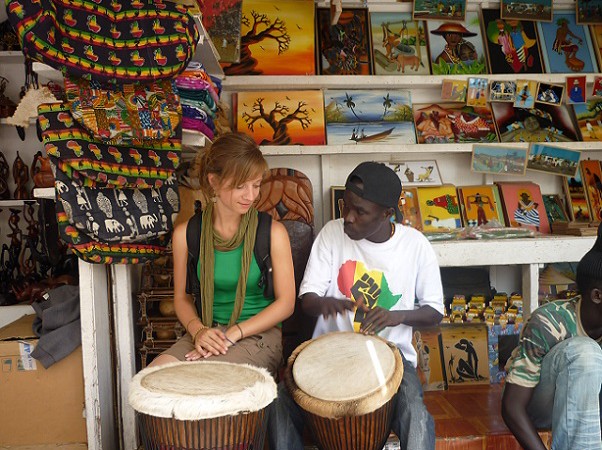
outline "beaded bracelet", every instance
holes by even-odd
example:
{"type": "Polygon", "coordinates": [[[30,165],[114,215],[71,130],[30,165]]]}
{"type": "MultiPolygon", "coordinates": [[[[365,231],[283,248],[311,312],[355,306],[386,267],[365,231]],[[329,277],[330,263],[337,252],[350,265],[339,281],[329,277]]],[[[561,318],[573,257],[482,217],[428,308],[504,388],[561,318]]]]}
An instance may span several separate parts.
{"type": "Polygon", "coordinates": [[[240,333],[240,340],[242,340],[244,338],[244,334],[242,329],[238,323],[236,323],[235,326],[239,329],[240,333]]]}
{"type": "Polygon", "coordinates": [[[188,327],[190,324],[191,323],[195,320],[199,320],[200,322],[200,318],[199,317],[195,317],[188,321],[188,322],[185,328],[187,332],[189,332],[190,335],[190,332],[188,331],[188,327]]]}
{"type": "Polygon", "coordinates": [[[209,328],[204,325],[203,323],[200,329],[194,334],[193,339],[193,344],[197,343],[196,342],[196,339],[199,333],[204,330],[209,328]]]}

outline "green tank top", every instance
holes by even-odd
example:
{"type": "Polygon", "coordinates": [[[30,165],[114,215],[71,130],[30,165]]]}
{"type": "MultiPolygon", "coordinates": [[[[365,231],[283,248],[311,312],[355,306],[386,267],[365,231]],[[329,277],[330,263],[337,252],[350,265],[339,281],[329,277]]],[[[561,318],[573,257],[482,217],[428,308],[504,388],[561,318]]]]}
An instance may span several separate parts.
{"type": "MultiPolygon", "coordinates": [[[[213,315],[213,321],[223,325],[228,324],[233,310],[237,285],[241,267],[242,250],[243,246],[230,251],[221,251],[215,250],[214,294],[213,315]]],[[[248,275],[246,293],[242,311],[238,321],[242,322],[262,311],[266,307],[273,302],[273,298],[266,298],[263,294],[263,289],[258,286],[260,278],[260,270],[254,255],[253,256],[248,275]]],[[[200,277],[200,259],[197,268],[200,277]]]]}

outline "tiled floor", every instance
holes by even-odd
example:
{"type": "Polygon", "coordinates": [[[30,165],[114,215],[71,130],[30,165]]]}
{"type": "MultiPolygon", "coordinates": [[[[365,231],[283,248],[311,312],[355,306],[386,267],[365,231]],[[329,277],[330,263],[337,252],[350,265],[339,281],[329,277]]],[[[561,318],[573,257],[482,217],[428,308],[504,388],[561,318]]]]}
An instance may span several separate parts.
{"type": "MultiPolygon", "coordinates": [[[[516,441],[503,422],[500,411],[502,389],[500,385],[465,386],[455,386],[446,391],[430,392],[425,393],[425,402],[435,421],[435,427],[437,438],[436,450],[521,450],[522,448],[516,441]]],[[[547,432],[540,433],[545,444],[552,436],[547,432]]]]}

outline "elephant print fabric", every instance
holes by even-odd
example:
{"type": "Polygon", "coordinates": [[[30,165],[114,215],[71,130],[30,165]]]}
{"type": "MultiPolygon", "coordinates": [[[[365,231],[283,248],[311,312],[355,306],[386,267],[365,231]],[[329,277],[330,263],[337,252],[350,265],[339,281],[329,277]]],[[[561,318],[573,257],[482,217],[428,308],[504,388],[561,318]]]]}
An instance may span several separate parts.
{"type": "Polygon", "coordinates": [[[122,189],[91,187],[84,186],[77,171],[71,171],[70,177],[62,170],[70,168],[54,157],[50,157],[55,170],[55,184],[57,195],[67,218],[75,229],[97,240],[108,243],[113,242],[140,242],[161,236],[170,232],[180,207],[175,176],[169,177],[160,188],[126,188],[122,189]]]}

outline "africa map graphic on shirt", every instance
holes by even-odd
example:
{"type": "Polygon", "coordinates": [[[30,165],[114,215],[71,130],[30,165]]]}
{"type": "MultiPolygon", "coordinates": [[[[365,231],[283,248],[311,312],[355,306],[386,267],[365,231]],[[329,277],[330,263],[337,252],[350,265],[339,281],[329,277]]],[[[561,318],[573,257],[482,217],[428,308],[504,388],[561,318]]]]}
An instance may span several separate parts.
{"type": "MultiPolygon", "coordinates": [[[[388,310],[399,301],[402,295],[395,295],[390,291],[387,280],[383,273],[378,270],[370,270],[361,262],[349,260],[342,264],[339,270],[337,281],[338,287],[342,294],[353,301],[358,301],[363,297],[365,304],[371,309],[377,306],[388,310]]],[[[363,309],[359,308],[355,311],[354,322],[354,330],[358,331],[365,314],[363,309]]]]}

